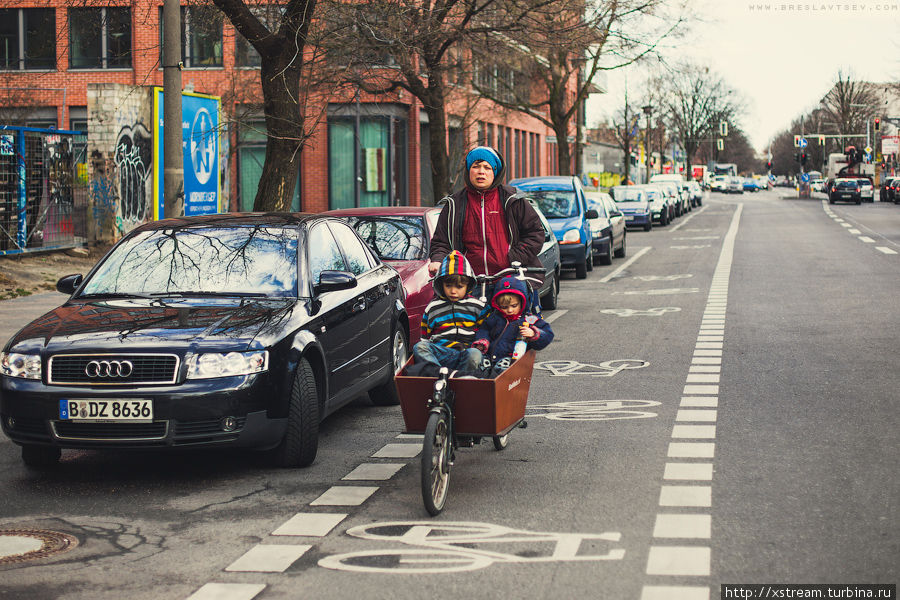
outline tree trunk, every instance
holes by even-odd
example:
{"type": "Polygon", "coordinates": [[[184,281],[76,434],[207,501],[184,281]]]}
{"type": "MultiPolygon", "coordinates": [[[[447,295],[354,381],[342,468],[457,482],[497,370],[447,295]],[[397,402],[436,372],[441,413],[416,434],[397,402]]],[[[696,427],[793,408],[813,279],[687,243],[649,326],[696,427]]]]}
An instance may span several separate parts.
{"type": "Polygon", "coordinates": [[[429,119],[430,149],[432,186],[435,202],[451,193],[450,186],[450,170],[447,137],[447,122],[444,101],[444,94],[441,84],[429,86],[429,102],[424,102],[424,109],[429,119]]]}
{"type": "Polygon", "coordinates": [[[262,61],[261,77],[267,133],[266,155],[253,210],[264,212],[286,212],[290,210],[300,166],[300,148],[303,137],[303,115],[298,102],[300,87],[300,68],[290,63],[295,57],[290,56],[277,61],[262,61]]]}
{"type": "Polygon", "coordinates": [[[554,127],[557,139],[557,152],[559,167],[559,174],[566,176],[572,175],[572,169],[571,152],[567,134],[568,133],[567,122],[563,122],[559,127],[554,127]]]}

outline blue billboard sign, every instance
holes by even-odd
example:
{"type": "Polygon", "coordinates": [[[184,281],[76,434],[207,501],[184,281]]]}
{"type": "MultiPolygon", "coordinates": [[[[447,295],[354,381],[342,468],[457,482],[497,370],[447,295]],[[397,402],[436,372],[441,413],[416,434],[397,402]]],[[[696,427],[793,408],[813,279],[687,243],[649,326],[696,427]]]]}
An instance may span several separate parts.
{"type": "MultiPolygon", "coordinates": [[[[201,94],[182,92],[182,144],[184,191],[184,216],[220,213],[219,140],[219,115],[220,97],[201,94]]],[[[164,215],[163,92],[162,88],[154,88],[153,114],[156,127],[154,138],[154,216],[157,220],[170,215],[164,215]]]]}

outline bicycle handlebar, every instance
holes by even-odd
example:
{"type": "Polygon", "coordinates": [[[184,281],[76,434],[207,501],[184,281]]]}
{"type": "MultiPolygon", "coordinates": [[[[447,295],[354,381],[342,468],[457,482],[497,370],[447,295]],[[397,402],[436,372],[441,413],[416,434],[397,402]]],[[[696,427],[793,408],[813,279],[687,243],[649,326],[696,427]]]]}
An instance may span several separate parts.
{"type": "Polygon", "coordinates": [[[525,273],[539,273],[546,276],[546,269],[542,267],[523,267],[518,261],[514,261],[511,266],[492,275],[476,275],[476,281],[482,283],[493,282],[511,273],[518,273],[517,278],[521,280],[529,280],[538,283],[542,282],[538,279],[526,276],[525,273]]]}

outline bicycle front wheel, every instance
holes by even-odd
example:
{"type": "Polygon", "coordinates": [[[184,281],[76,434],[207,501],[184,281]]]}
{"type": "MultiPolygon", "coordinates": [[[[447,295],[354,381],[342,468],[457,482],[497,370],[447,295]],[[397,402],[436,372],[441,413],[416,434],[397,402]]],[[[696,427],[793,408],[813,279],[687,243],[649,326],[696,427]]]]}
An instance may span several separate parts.
{"type": "Polygon", "coordinates": [[[442,511],[448,494],[450,475],[450,446],[449,425],[446,414],[441,413],[431,413],[425,429],[421,462],[421,488],[423,499],[426,509],[431,516],[436,516],[442,511]]]}

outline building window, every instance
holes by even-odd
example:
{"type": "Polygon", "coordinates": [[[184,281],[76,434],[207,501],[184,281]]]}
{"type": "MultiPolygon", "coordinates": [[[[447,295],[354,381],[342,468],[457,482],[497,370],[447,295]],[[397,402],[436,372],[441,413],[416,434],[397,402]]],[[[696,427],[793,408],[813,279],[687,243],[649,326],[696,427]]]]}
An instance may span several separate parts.
{"type": "MultiPolygon", "coordinates": [[[[221,68],[223,64],[223,17],[221,11],[211,6],[196,6],[186,7],[182,6],[181,11],[181,52],[184,68],[221,68]]],[[[160,34],[160,64],[162,67],[162,50],[164,46],[163,15],[163,10],[161,6],[159,10],[160,34]]]]}
{"type": "Polygon", "coordinates": [[[328,128],[329,182],[329,209],[362,207],[407,205],[406,190],[407,163],[406,156],[406,121],[392,116],[367,115],[357,119],[349,117],[329,116],[328,128]]]}
{"type": "MultiPolygon", "coordinates": [[[[248,68],[258,68],[262,65],[260,56],[253,46],[238,32],[236,32],[235,39],[235,56],[236,66],[248,68]]],[[[283,5],[271,4],[250,6],[250,10],[270,32],[274,32],[279,29],[285,8],[283,5]]]]}
{"type": "MultiPolygon", "coordinates": [[[[254,204],[262,174],[266,151],[267,138],[265,121],[260,119],[241,122],[238,129],[238,206],[240,211],[249,212],[254,211],[254,204]]],[[[296,186],[291,203],[290,212],[300,212],[300,175],[298,174],[296,186]]]]}
{"type": "Polygon", "coordinates": [[[73,8],[68,10],[70,54],[70,69],[100,69],[131,68],[131,13],[129,8],[73,8]]]}
{"type": "Polygon", "coordinates": [[[0,10],[0,70],[50,70],[55,68],[56,41],[55,28],[55,11],[51,8],[5,8],[0,10]]]}

